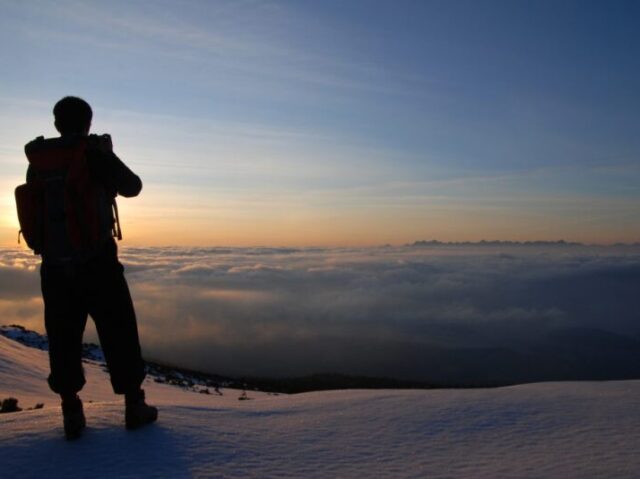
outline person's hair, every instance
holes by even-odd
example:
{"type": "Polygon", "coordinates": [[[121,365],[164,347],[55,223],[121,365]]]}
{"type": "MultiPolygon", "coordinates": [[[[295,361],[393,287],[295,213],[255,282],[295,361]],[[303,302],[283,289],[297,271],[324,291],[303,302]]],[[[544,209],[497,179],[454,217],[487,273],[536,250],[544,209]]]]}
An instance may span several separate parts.
{"type": "Polygon", "coordinates": [[[89,104],[84,100],[80,98],[71,96],[67,96],[58,101],[55,105],[53,111],[55,122],[55,126],[61,135],[67,135],[81,133],[87,131],[91,124],[92,116],[92,110],[89,104]]]}

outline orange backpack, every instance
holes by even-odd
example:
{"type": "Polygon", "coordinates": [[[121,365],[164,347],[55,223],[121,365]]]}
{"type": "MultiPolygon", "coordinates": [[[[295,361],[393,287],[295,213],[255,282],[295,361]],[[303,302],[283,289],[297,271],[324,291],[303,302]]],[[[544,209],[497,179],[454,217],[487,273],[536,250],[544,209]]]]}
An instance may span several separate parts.
{"type": "Polygon", "coordinates": [[[27,183],[18,186],[15,191],[20,231],[27,244],[35,253],[56,261],[77,260],[87,259],[97,253],[107,240],[113,236],[121,239],[115,196],[109,194],[101,184],[92,180],[86,155],[87,144],[90,139],[86,137],[45,139],[40,137],[24,146],[31,171],[27,183]]]}

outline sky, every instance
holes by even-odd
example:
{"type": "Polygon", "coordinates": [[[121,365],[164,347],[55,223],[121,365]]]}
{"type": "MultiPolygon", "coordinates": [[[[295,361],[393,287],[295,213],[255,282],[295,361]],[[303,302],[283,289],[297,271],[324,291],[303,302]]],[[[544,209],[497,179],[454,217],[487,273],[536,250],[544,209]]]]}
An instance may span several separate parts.
{"type": "Polygon", "coordinates": [[[520,240],[567,240],[591,243],[636,242],[640,237],[640,3],[633,1],[303,1],[24,1],[0,0],[0,168],[0,246],[15,246],[18,228],[12,191],[22,180],[26,166],[23,145],[38,135],[55,136],[51,112],[54,102],[66,95],[83,96],[94,108],[93,132],[111,132],[115,151],[145,182],[141,196],[119,201],[126,244],[136,246],[347,246],[399,245],[425,239],[460,241],[487,239],[520,240]]]}

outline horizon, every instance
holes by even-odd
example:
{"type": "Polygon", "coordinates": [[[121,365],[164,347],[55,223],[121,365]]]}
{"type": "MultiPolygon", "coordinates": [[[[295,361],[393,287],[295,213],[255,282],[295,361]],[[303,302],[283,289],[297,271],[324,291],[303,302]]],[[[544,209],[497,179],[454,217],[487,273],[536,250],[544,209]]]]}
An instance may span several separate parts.
{"type": "MultiPolygon", "coordinates": [[[[593,243],[577,241],[570,241],[563,238],[557,239],[528,239],[516,240],[508,238],[504,239],[492,239],[482,238],[475,240],[466,240],[462,241],[433,239],[418,239],[403,243],[334,244],[269,244],[265,243],[245,244],[190,244],[181,243],[149,244],[143,243],[137,244],[126,241],[124,238],[117,242],[118,249],[169,249],[173,248],[200,249],[281,249],[304,250],[323,249],[327,250],[350,249],[362,249],[420,247],[436,247],[501,246],[505,247],[516,246],[584,247],[604,248],[633,247],[640,246],[640,241],[620,242],[609,242],[593,243]]],[[[32,253],[37,256],[26,244],[23,238],[15,241],[14,245],[0,245],[0,249],[32,253]]]]}
{"type": "Polygon", "coordinates": [[[56,136],[50,111],[57,100],[66,95],[82,96],[94,107],[93,133],[111,132],[116,152],[145,183],[140,198],[119,200],[125,244],[133,246],[264,245],[355,247],[408,243],[431,237],[445,242],[555,240],[593,244],[636,243],[640,238],[640,99],[636,92],[640,77],[640,36],[636,28],[640,15],[638,2],[624,1],[611,5],[593,1],[518,3],[461,1],[451,5],[434,2],[295,2],[283,0],[252,2],[165,2],[152,8],[119,0],[110,4],[64,0],[54,3],[0,1],[0,59],[6,67],[2,79],[0,131],[0,246],[15,246],[18,231],[13,192],[27,170],[22,145],[39,135],[56,136]]]}

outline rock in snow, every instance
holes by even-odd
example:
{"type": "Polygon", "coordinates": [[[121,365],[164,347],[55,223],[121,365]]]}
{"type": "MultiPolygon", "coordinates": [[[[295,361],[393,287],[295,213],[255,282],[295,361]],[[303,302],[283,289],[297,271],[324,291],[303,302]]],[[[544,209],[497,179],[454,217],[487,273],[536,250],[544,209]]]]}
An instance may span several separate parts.
{"type": "Polygon", "coordinates": [[[243,391],[222,388],[222,395],[199,394],[149,380],[144,384],[149,402],[160,406],[159,422],[132,433],[124,429],[122,400],[111,392],[107,375],[97,364],[85,363],[88,383],[82,393],[89,427],[82,438],[70,443],[63,439],[58,398],[47,389],[48,358],[45,351],[32,349],[0,335],[0,398],[15,397],[24,409],[44,401],[44,408],[0,415],[0,476],[9,478],[118,477],[432,477],[496,478],[501,477],[637,477],[640,470],[640,381],[541,383],[492,389],[454,390],[351,390],[275,396],[257,392],[248,392],[249,401],[237,401],[243,391]]]}

